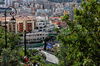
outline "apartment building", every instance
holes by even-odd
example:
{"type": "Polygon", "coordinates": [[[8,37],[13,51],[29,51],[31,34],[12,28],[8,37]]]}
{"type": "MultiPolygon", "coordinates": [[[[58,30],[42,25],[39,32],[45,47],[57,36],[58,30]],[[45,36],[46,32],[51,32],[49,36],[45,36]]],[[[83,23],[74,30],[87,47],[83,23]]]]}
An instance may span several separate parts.
{"type": "Polygon", "coordinates": [[[53,30],[55,26],[51,24],[48,20],[48,17],[46,16],[40,16],[36,17],[37,21],[35,23],[36,28],[36,32],[49,32],[53,30]]]}
{"type": "Polygon", "coordinates": [[[20,3],[16,2],[13,3],[15,8],[18,8],[20,5],[20,3]]]}
{"type": "Polygon", "coordinates": [[[60,25],[61,21],[61,17],[51,17],[49,18],[50,22],[51,23],[55,25],[60,25]]]}
{"type": "Polygon", "coordinates": [[[8,5],[11,6],[12,5],[12,1],[14,0],[5,0],[5,5],[8,6],[8,5]]]}
{"type": "MultiPolygon", "coordinates": [[[[38,32],[34,33],[27,33],[26,36],[26,40],[28,43],[33,42],[38,42],[42,40],[43,41],[48,35],[48,33],[46,32],[38,32]]],[[[21,38],[24,39],[24,36],[21,38]]]]}
{"type": "Polygon", "coordinates": [[[74,11],[73,7],[65,7],[64,10],[64,15],[67,14],[71,15],[70,16],[70,20],[74,20],[74,11]]]}
{"type": "Polygon", "coordinates": [[[50,9],[37,9],[36,13],[34,14],[37,16],[47,15],[50,16],[52,15],[52,10],[50,9]]]}
{"type": "MultiPolygon", "coordinates": [[[[27,32],[33,32],[34,28],[35,28],[34,25],[34,21],[33,20],[28,18],[29,17],[17,17],[16,19],[16,23],[12,23],[11,20],[12,17],[7,17],[6,19],[7,27],[6,27],[8,31],[9,32],[13,32],[11,31],[15,32],[15,34],[19,33],[20,31],[23,32],[24,32],[25,29],[27,32]]],[[[0,26],[5,27],[5,17],[0,17],[0,26]]]]}
{"type": "Polygon", "coordinates": [[[64,9],[65,8],[57,8],[56,7],[55,12],[59,12],[63,13],[64,9]]]}
{"type": "Polygon", "coordinates": [[[6,20],[6,27],[5,26],[5,17],[0,17],[0,26],[4,27],[4,28],[7,28],[8,32],[15,32],[13,33],[17,34],[17,23],[12,23],[11,18],[13,17],[7,17],[6,20]]]}
{"type": "Polygon", "coordinates": [[[29,17],[21,17],[17,19],[18,27],[18,32],[21,32],[19,31],[24,32],[25,29],[26,31],[27,32],[33,32],[34,28],[35,28],[34,24],[35,24],[33,20],[28,18],[29,17]]]}

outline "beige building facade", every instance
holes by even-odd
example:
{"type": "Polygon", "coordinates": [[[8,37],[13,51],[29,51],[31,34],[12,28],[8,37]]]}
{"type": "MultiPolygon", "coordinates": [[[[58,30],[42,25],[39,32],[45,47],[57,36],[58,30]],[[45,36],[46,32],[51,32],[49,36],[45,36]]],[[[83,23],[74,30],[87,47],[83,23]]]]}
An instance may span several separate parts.
{"type": "MultiPolygon", "coordinates": [[[[28,18],[29,17],[18,17],[14,19],[16,19],[16,23],[11,23],[11,17],[7,17],[6,20],[6,26],[8,27],[6,27],[8,31],[8,32],[12,32],[12,31],[16,34],[18,34],[20,32],[24,32],[25,29],[27,32],[33,32],[34,28],[35,28],[34,25],[35,25],[33,20],[28,18]]],[[[0,17],[0,26],[5,27],[5,17],[0,17]]]]}

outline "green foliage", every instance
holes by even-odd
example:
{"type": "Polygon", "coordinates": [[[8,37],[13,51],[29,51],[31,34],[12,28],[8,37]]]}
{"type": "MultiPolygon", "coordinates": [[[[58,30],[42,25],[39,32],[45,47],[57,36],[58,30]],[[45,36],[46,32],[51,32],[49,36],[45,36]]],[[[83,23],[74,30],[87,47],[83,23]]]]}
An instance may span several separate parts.
{"type": "MultiPolygon", "coordinates": [[[[19,47],[15,45],[18,45],[18,43],[21,39],[19,36],[19,34],[15,34],[12,32],[7,32],[7,47],[11,48],[12,49],[10,50],[15,49],[19,47]]],[[[5,43],[5,30],[4,32],[5,29],[1,27],[0,28],[0,47],[3,48],[6,46],[5,43]]]]}
{"type": "Polygon", "coordinates": [[[40,52],[36,49],[32,49],[31,51],[30,49],[30,53],[34,56],[35,53],[40,52]]]}
{"type": "Polygon", "coordinates": [[[8,48],[6,49],[4,48],[4,49],[2,49],[2,52],[1,55],[3,57],[3,61],[2,64],[5,62],[7,65],[11,66],[11,65],[15,65],[16,66],[18,64],[18,60],[19,60],[18,53],[16,50],[13,50],[11,51],[11,48],[8,48]],[[5,61],[6,61],[6,62],[5,61]]]}
{"type": "Polygon", "coordinates": [[[55,32],[59,32],[59,28],[55,28],[54,30],[55,32]]]}
{"type": "Polygon", "coordinates": [[[38,52],[33,55],[39,55],[40,56],[45,60],[46,60],[46,56],[45,53],[41,52],[38,52]]]}
{"type": "MultiPolygon", "coordinates": [[[[18,51],[19,55],[17,55],[21,58],[20,59],[24,58],[25,55],[24,50],[25,52],[24,47],[22,47],[18,49],[18,51]]],[[[26,53],[28,57],[34,56],[33,55],[33,53],[35,53],[39,51],[35,49],[29,50],[28,48],[26,52],[26,53]]]]}
{"type": "Polygon", "coordinates": [[[14,34],[13,32],[9,32],[8,39],[7,38],[8,42],[8,47],[12,48],[10,49],[15,49],[19,47],[17,46],[19,41],[22,39],[19,37],[19,34],[14,34]]]}
{"type": "Polygon", "coordinates": [[[47,66],[56,66],[56,65],[49,63],[48,62],[47,66]]]}
{"type": "MultiPolygon", "coordinates": [[[[6,66],[6,64],[10,66],[22,66],[22,64],[20,64],[21,60],[22,62],[25,55],[24,54],[25,49],[24,51],[24,47],[18,47],[18,42],[22,39],[18,36],[21,34],[15,34],[12,32],[7,32],[7,48],[5,48],[5,40],[4,36],[5,38],[5,33],[4,28],[0,27],[0,54],[1,54],[0,58],[1,56],[0,61],[0,65],[3,66],[5,65],[6,66]]],[[[29,50],[27,48],[27,54],[29,61],[33,62],[36,61],[39,63],[40,63],[41,66],[46,66],[46,62],[45,61],[46,57],[44,53],[40,52],[39,51],[35,49],[29,50]]],[[[47,40],[48,41],[51,37],[48,38],[44,40],[47,40]]]]}
{"type": "Polygon", "coordinates": [[[36,62],[40,64],[41,66],[45,66],[46,64],[45,60],[43,59],[44,58],[39,55],[36,55],[34,56],[29,59],[32,63],[36,62]]]}
{"type": "Polygon", "coordinates": [[[44,59],[39,55],[37,55],[33,58],[37,61],[41,61],[39,60],[44,59]]]}
{"type": "Polygon", "coordinates": [[[5,29],[0,26],[0,46],[1,48],[5,47],[5,42],[4,44],[5,39],[4,30],[5,29]]]}
{"type": "MultiPolygon", "coordinates": [[[[68,28],[63,28],[60,32],[60,33],[57,38],[57,40],[61,42],[60,47],[59,46],[60,51],[55,53],[56,55],[59,59],[59,66],[72,66],[70,65],[75,66],[99,66],[100,64],[100,3],[97,3],[97,0],[84,0],[86,1],[82,2],[81,7],[84,9],[77,10],[79,9],[75,9],[75,20],[72,22],[68,21],[68,18],[66,21],[65,17],[62,17],[62,20],[67,22],[68,26],[68,28]]],[[[66,16],[67,18],[67,15],[66,16]]]]}
{"type": "Polygon", "coordinates": [[[73,4],[72,7],[75,7],[76,4],[73,4]]]}
{"type": "MultiPolygon", "coordinates": [[[[3,62],[1,62],[2,65],[6,64],[5,63],[10,66],[13,65],[15,66],[20,65],[20,61],[23,61],[23,59],[25,55],[24,54],[24,50],[23,47],[19,48],[16,50],[17,49],[13,50],[15,49],[11,50],[11,48],[4,49],[6,48],[2,49],[2,50],[1,56],[3,57],[3,62]]],[[[45,64],[45,62],[43,58],[39,55],[34,56],[30,54],[32,53],[31,52],[34,51],[32,52],[36,52],[35,53],[39,51],[35,49],[32,49],[32,51],[31,51],[30,51],[27,49],[27,55],[29,59],[29,61],[34,61],[32,62],[36,61],[42,64],[45,64]]]]}
{"type": "Polygon", "coordinates": [[[69,21],[69,17],[71,17],[67,14],[65,14],[65,15],[60,18],[62,18],[61,21],[64,22],[64,21],[67,22],[69,21]]]}
{"type": "Polygon", "coordinates": [[[23,48],[19,48],[18,51],[19,55],[17,55],[21,58],[20,59],[24,58],[25,54],[24,56],[24,49],[23,48]]]}
{"type": "Polygon", "coordinates": [[[1,57],[2,56],[6,58],[8,57],[11,51],[11,49],[10,48],[4,49],[6,48],[2,49],[1,57]]]}
{"type": "Polygon", "coordinates": [[[28,48],[26,52],[26,53],[28,57],[31,57],[32,56],[30,51],[29,50],[28,48]]]}
{"type": "Polygon", "coordinates": [[[41,65],[41,66],[45,66],[46,64],[45,59],[46,61],[46,55],[44,53],[40,52],[36,49],[32,49],[31,51],[30,49],[30,52],[32,55],[29,59],[33,64],[34,62],[35,61],[41,65]]]}

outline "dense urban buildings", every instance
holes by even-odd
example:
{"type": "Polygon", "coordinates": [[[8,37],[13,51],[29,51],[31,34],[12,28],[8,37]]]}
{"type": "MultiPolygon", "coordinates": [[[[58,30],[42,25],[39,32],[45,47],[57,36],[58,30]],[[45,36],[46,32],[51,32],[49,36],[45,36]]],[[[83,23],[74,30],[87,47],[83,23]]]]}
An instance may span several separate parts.
{"type": "MultiPolygon", "coordinates": [[[[72,0],[68,2],[62,3],[49,1],[47,0],[7,0],[3,1],[5,3],[0,4],[0,16],[1,14],[0,19],[1,17],[0,22],[0,26],[4,27],[4,21],[5,23],[4,19],[5,21],[4,13],[7,7],[12,6],[15,8],[16,8],[17,12],[17,15],[15,16],[16,22],[15,24],[11,24],[11,19],[10,21],[11,16],[9,14],[10,10],[11,12],[12,10],[10,7],[7,11],[8,15],[7,13],[7,27],[6,27],[8,31],[8,32],[12,32],[12,31],[17,34],[22,32],[23,33],[25,29],[27,33],[27,35],[28,38],[26,39],[29,41],[44,39],[44,38],[48,36],[42,37],[44,36],[40,35],[42,36],[41,38],[35,37],[36,33],[37,35],[39,34],[49,34],[51,32],[55,32],[53,31],[56,27],[57,28],[65,27],[66,25],[66,23],[61,21],[61,16],[66,15],[64,14],[68,14],[70,15],[70,19],[73,20],[74,20],[74,12],[73,8],[74,10],[73,4],[76,4],[75,7],[78,7],[76,8],[81,9],[79,0],[72,0]],[[31,35],[33,35],[29,38],[28,36],[31,35]],[[34,37],[37,39],[32,38],[34,37]]],[[[1,3],[2,1],[0,0],[0,1],[1,3]]]]}

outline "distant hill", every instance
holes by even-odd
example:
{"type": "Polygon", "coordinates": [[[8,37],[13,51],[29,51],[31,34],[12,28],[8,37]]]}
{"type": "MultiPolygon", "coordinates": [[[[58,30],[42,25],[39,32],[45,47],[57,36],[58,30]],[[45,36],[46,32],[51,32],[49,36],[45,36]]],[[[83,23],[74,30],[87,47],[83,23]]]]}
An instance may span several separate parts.
{"type": "MultiPolygon", "coordinates": [[[[65,2],[72,2],[73,0],[47,0],[53,2],[58,2],[60,3],[65,2]]],[[[78,1],[78,3],[82,2],[80,1],[82,0],[75,0],[74,1],[78,1]]]]}

